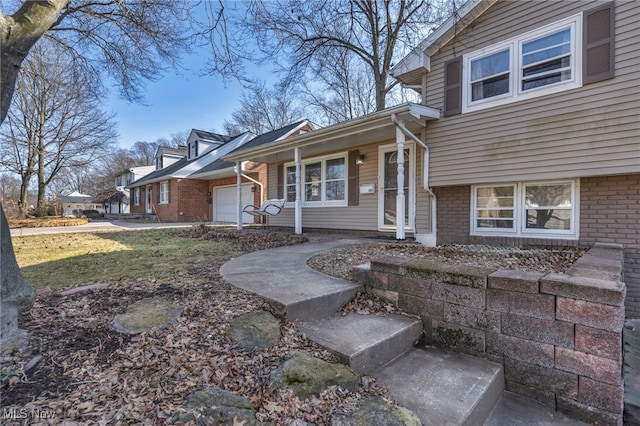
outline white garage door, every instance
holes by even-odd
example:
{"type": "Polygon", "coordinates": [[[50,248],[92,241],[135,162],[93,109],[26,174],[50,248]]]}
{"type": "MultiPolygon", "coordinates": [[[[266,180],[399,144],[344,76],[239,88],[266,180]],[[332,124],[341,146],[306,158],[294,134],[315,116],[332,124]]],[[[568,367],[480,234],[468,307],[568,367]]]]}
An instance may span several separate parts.
{"type": "MultiPolygon", "coordinates": [[[[214,222],[227,222],[236,223],[237,213],[237,187],[235,186],[222,187],[214,188],[213,208],[214,222]]],[[[252,184],[242,185],[242,202],[243,206],[253,204],[253,193],[251,192],[252,184]]],[[[247,214],[243,214],[243,223],[253,223],[253,216],[247,214]]]]}

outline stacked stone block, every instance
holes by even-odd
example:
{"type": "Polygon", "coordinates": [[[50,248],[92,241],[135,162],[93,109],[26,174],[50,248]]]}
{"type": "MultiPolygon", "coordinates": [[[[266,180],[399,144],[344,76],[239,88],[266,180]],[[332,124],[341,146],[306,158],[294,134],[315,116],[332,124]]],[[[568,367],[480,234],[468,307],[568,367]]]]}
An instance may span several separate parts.
{"type": "Polygon", "coordinates": [[[480,268],[399,257],[380,258],[372,261],[370,268],[354,268],[351,279],[362,284],[371,292],[396,303],[399,309],[422,318],[425,344],[433,344],[495,361],[504,365],[507,390],[533,398],[552,408],[588,422],[603,424],[622,424],[624,386],[622,376],[622,331],[624,323],[624,303],[626,288],[622,280],[623,262],[623,246],[612,244],[597,244],[565,273],[545,275],[538,273],[480,268]]]}

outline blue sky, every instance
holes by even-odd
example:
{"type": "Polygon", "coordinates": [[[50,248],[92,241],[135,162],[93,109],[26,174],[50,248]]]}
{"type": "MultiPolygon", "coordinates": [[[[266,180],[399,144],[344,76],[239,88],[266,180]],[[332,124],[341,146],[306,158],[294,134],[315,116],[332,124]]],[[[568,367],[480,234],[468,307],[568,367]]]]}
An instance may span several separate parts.
{"type": "Polygon", "coordinates": [[[241,86],[235,81],[224,82],[220,76],[200,75],[203,65],[206,61],[207,51],[203,50],[184,58],[184,64],[189,70],[184,71],[178,76],[174,70],[169,70],[160,80],[148,83],[144,92],[144,104],[130,103],[120,98],[116,86],[109,95],[108,101],[104,106],[106,110],[117,114],[114,120],[118,123],[119,143],[120,148],[128,148],[139,140],[151,142],[162,137],[170,138],[173,133],[194,128],[205,130],[222,131],[223,121],[231,119],[231,113],[240,106],[241,86]]]}

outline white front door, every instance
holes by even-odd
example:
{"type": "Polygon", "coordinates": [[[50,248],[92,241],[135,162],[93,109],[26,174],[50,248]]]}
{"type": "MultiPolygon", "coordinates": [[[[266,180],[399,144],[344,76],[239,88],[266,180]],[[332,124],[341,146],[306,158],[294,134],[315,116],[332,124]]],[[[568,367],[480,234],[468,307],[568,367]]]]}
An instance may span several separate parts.
{"type": "MultiPolygon", "coordinates": [[[[378,218],[378,226],[380,230],[387,230],[391,231],[396,229],[398,220],[396,216],[396,200],[398,193],[397,176],[398,178],[397,155],[398,155],[397,146],[394,144],[379,147],[379,180],[378,203],[379,209],[378,218]]],[[[406,230],[413,231],[415,214],[415,145],[406,143],[404,151],[404,188],[405,200],[405,216],[403,221],[406,230]]]]}
{"type": "MultiPolygon", "coordinates": [[[[232,186],[218,187],[214,188],[213,205],[213,218],[214,222],[236,223],[237,219],[237,211],[238,207],[237,198],[237,186],[232,186]]],[[[241,194],[243,207],[254,204],[253,191],[252,193],[253,184],[243,184],[241,194]]],[[[243,223],[253,223],[253,216],[247,214],[243,214],[243,223]]]]}
{"type": "Polygon", "coordinates": [[[145,202],[145,211],[148,215],[152,213],[152,185],[147,185],[146,188],[145,195],[146,193],[145,202]]]}

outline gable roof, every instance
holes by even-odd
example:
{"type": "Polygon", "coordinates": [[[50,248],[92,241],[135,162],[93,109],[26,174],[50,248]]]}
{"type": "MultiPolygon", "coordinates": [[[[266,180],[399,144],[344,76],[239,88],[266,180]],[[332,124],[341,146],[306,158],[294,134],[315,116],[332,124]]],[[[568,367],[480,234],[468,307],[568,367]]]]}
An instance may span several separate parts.
{"type": "Polygon", "coordinates": [[[196,129],[192,129],[192,131],[196,136],[198,138],[204,140],[217,142],[221,142],[225,143],[233,139],[233,136],[223,135],[215,133],[196,129]]]}
{"type": "Polygon", "coordinates": [[[185,146],[179,146],[175,148],[173,147],[164,146],[160,146],[157,151],[161,151],[163,155],[169,155],[181,157],[186,155],[187,153],[187,147],[185,146]]]}
{"type": "Polygon", "coordinates": [[[187,161],[185,157],[176,162],[162,169],[155,170],[155,171],[129,184],[124,188],[131,188],[140,186],[152,183],[161,181],[167,179],[175,172],[179,170],[186,165],[187,161]]]}
{"type": "Polygon", "coordinates": [[[421,84],[421,79],[423,74],[431,71],[430,57],[491,7],[498,0],[468,0],[450,17],[409,53],[394,66],[390,72],[392,76],[407,85],[416,85],[421,84]]]}
{"type": "Polygon", "coordinates": [[[224,170],[235,173],[233,170],[235,163],[224,160],[220,157],[248,149],[253,149],[260,146],[279,141],[288,137],[308,124],[312,128],[317,127],[308,120],[305,119],[266,133],[257,136],[245,143],[240,145],[235,149],[221,154],[216,161],[209,164],[198,171],[193,173],[190,177],[203,177],[207,175],[211,176],[216,175],[220,176],[224,170]]]}

